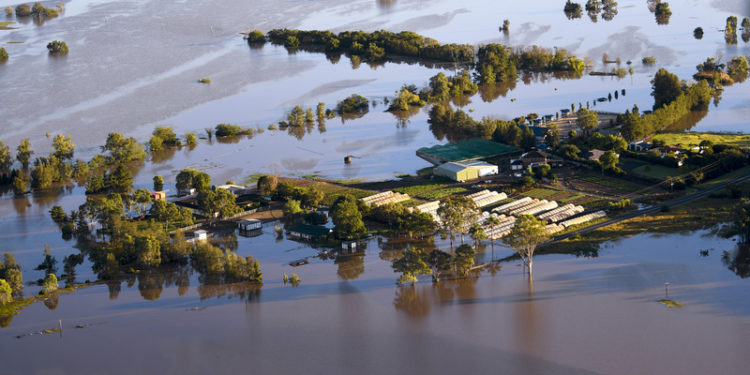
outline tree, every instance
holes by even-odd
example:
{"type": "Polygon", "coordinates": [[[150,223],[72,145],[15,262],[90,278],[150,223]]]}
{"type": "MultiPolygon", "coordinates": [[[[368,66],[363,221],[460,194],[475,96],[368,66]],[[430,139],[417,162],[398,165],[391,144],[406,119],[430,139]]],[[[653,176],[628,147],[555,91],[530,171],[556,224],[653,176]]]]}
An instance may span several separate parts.
{"type": "Polygon", "coordinates": [[[67,45],[64,41],[60,41],[57,40],[50,42],[47,44],[47,48],[50,54],[67,54],[69,50],[67,45]]]}
{"type": "Polygon", "coordinates": [[[127,162],[141,160],[145,159],[145,151],[142,145],[137,142],[135,138],[132,137],[128,138],[119,133],[110,133],[107,137],[106,144],[102,146],[102,150],[110,154],[106,157],[108,163],[127,162]]]}
{"type": "Polygon", "coordinates": [[[153,187],[154,191],[162,191],[164,188],[164,181],[162,176],[160,175],[158,175],[153,177],[153,187]]]}
{"type": "Polygon", "coordinates": [[[292,199],[289,199],[285,204],[283,208],[283,214],[286,216],[292,216],[303,212],[303,210],[300,206],[300,201],[292,199]]]}
{"type": "Polygon", "coordinates": [[[211,220],[216,217],[220,218],[230,216],[236,213],[240,210],[236,203],[236,199],[232,193],[224,189],[217,189],[215,192],[210,190],[203,190],[198,193],[198,205],[207,217],[211,220]]]}
{"type": "Polygon", "coordinates": [[[464,238],[464,233],[467,232],[469,226],[475,222],[479,214],[479,210],[473,200],[463,196],[446,197],[440,204],[437,213],[440,218],[441,224],[441,230],[444,234],[448,235],[451,240],[451,245],[456,233],[461,233],[461,241],[463,244],[464,238]]]}
{"type": "Polygon", "coordinates": [[[558,127],[556,123],[550,123],[547,128],[545,135],[544,142],[551,147],[556,147],[559,143],[560,137],[560,133],[558,127]]]}
{"type": "Polygon", "coordinates": [[[17,148],[17,153],[16,158],[22,165],[23,169],[28,169],[30,159],[33,152],[31,149],[29,139],[27,138],[22,140],[17,148]]]}
{"type": "Polygon", "coordinates": [[[4,48],[0,47],[0,63],[2,63],[8,60],[9,56],[7,52],[4,48]]]}
{"type": "Polygon", "coordinates": [[[278,183],[278,179],[276,176],[268,175],[264,175],[259,178],[257,182],[257,187],[261,195],[269,195],[273,194],[276,190],[278,183]]]}
{"type": "Polygon", "coordinates": [[[15,195],[21,195],[28,192],[28,179],[27,175],[23,173],[19,173],[13,178],[12,185],[15,195]]]}
{"type": "Polygon", "coordinates": [[[142,269],[146,269],[156,267],[161,263],[160,243],[159,243],[158,239],[151,235],[141,236],[136,238],[135,245],[138,250],[137,261],[138,266],[142,269]]]}
{"type": "Polygon", "coordinates": [[[454,262],[457,273],[465,277],[469,274],[468,273],[475,264],[475,250],[471,246],[466,244],[461,244],[456,250],[456,254],[454,258],[454,262]]]}
{"type": "Polygon", "coordinates": [[[124,164],[119,164],[113,172],[108,178],[109,186],[114,192],[122,193],[126,193],[132,190],[133,177],[129,169],[124,164]]]}
{"type": "Polygon", "coordinates": [[[486,239],[487,237],[485,232],[483,228],[480,224],[476,223],[475,223],[471,226],[470,231],[470,235],[474,242],[476,248],[477,247],[478,247],[482,240],[486,239]]]}
{"type": "Polygon", "coordinates": [[[351,239],[360,237],[366,233],[366,229],[362,220],[362,216],[357,204],[356,198],[351,195],[347,194],[339,197],[332,206],[331,211],[331,215],[334,226],[334,233],[340,238],[351,239]]]}
{"type": "Polygon", "coordinates": [[[54,156],[62,161],[72,159],[74,155],[75,145],[72,141],[71,135],[66,137],[61,134],[57,134],[53,139],[54,156]]]}
{"type": "Polygon", "coordinates": [[[53,273],[48,273],[44,280],[43,281],[42,285],[43,285],[45,291],[49,293],[58,289],[58,280],[55,274],[53,273]]]}
{"type": "Polygon", "coordinates": [[[530,275],[532,274],[533,261],[533,257],[536,246],[549,238],[549,235],[545,229],[544,222],[536,219],[533,215],[521,215],[516,221],[514,227],[509,234],[504,237],[503,241],[517,252],[520,256],[530,275]]]}
{"type": "Polygon", "coordinates": [[[45,273],[51,274],[57,272],[57,266],[56,268],[57,260],[51,254],[50,250],[49,245],[45,243],[45,248],[44,253],[45,257],[42,263],[39,264],[34,270],[43,270],[47,272],[45,273]]]}
{"type": "Polygon", "coordinates": [[[585,108],[582,108],[577,111],[578,124],[581,129],[587,136],[590,132],[598,127],[599,118],[596,112],[589,110],[585,108]]]}
{"type": "Polygon", "coordinates": [[[6,280],[2,279],[0,279],[0,306],[3,305],[13,302],[12,291],[12,290],[9,284],[6,280]]]}
{"type": "Polygon", "coordinates": [[[453,265],[451,255],[438,249],[432,250],[427,258],[427,262],[430,266],[432,270],[433,282],[438,282],[440,276],[442,272],[450,271],[453,265]]]}
{"type": "Polygon", "coordinates": [[[602,154],[599,159],[602,169],[602,175],[604,172],[604,170],[614,170],[618,161],[618,157],[614,150],[610,150],[602,154]]]}
{"type": "Polygon", "coordinates": [[[323,199],[324,199],[325,195],[321,190],[313,186],[307,189],[303,195],[301,203],[306,206],[314,208],[318,206],[323,199]]]}
{"type": "Polygon", "coordinates": [[[0,173],[8,172],[13,164],[12,158],[10,154],[8,146],[4,142],[0,141],[0,173]]]}
{"type": "Polygon", "coordinates": [[[393,271],[402,273],[402,275],[399,279],[399,284],[405,284],[409,283],[414,284],[417,280],[416,275],[427,275],[432,273],[432,269],[430,267],[425,261],[425,255],[423,250],[419,248],[409,248],[404,251],[401,258],[395,260],[392,264],[393,271]]]}
{"type": "Polygon", "coordinates": [[[678,96],[682,93],[682,84],[679,77],[669,72],[662,67],[656,74],[652,81],[652,91],[651,95],[654,97],[655,101],[653,108],[655,110],[671,103],[676,100],[678,96]]]}

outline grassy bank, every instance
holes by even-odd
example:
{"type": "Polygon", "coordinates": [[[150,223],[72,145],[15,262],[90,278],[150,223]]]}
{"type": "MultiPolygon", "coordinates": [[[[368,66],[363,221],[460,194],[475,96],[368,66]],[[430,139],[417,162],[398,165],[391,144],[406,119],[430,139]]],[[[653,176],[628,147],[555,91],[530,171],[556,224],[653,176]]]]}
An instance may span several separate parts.
{"type": "Polygon", "coordinates": [[[750,147],[750,134],[733,134],[711,133],[686,133],[681,132],[677,133],[664,133],[656,135],[651,139],[665,142],[666,144],[679,146],[685,148],[690,148],[698,146],[701,141],[707,140],[715,144],[724,144],[739,147],[750,147]]]}

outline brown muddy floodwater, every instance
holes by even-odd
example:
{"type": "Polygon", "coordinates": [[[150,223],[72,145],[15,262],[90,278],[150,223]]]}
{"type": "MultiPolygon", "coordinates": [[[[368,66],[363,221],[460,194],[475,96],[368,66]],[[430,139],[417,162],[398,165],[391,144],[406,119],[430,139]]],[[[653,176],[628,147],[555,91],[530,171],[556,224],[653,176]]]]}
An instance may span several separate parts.
{"type": "MultiPolygon", "coordinates": [[[[0,331],[4,374],[81,373],[121,374],[132,373],[227,373],[232,372],[341,374],[358,373],[549,373],[667,374],[744,373],[750,320],[749,284],[727,267],[736,259],[734,242],[699,233],[656,236],[644,235],[604,244],[595,258],[576,258],[567,254],[537,257],[533,284],[524,276],[517,261],[507,262],[493,275],[486,271],[476,279],[432,285],[425,279],[413,287],[397,287],[389,262],[406,243],[392,240],[372,241],[363,253],[327,260],[312,258],[310,264],[293,269],[285,263],[316,252],[289,240],[275,241],[272,235],[239,239],[239,253],[256,255],[263,265],[265,284],[260,292],[239,287],[203,286],[192,276],[178,288],[163,276],[141,276],[118,287],[94,286],[60,298],[54,311],[41,304],[31,305],[0,331]],[[64,322],[63,334],[16,338],[19,334],[57,326],[59,318],[64,322]],[[298,272],[303,283],[295,288],[281,284],[281,273],[298,272]],[[665,298],[665,281],[670,283],[669,297],[685,307],[669,308],[657,301],[665,298]],[[728,251],[728,260],[722,260],[724,250],[728,251]]],[[[495,257],[508,256],[509,250],[496,248],[495,257]]],[[[478,256],[486,261],[490,256],[489,248],[478,256]]]]}

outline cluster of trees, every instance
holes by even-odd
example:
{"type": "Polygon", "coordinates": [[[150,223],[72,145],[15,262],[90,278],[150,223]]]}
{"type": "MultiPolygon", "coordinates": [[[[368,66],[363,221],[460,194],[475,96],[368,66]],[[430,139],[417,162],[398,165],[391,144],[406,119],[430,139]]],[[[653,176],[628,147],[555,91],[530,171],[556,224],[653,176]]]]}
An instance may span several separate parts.
{"type": "Polygon", "coordinates": [[[439,282],[440,276],[447,272],[453,271],[458,275],[464,277],[468,276],[469,272],[474,265],[475,261],[475,250],[470,245],[464,244],[457,248],[454,255],[435,249],[428,253],[419,248],[411,248],[404,250],[400,258],[393,261],[392,266],[395,272],[402,273],[397,283],[402,284],[414,284],[417,280],[417,275],[432,275],[433,282],[439,282]]]}
{"type": "Polygon", "coordinates": [[[20,269],[20,265],[16,263],[13,255],[9,253],[5,253],[3,258],[0,262],[0,306],[8,303],[13,302],[14,298],[18,298],[22,297],[23,286],[23,277],[20,269]]]}
{"type": "Polygon", "coordinates": [[[267,33],[268,38],[272,43],[292,48],[324,49],[328,54],[345,53],[372,61],[384,60],[386,54],[398,57],[406,57],[451,62],[472,62],[474,58],[474,49],[469,45],[447,44],[441,44],[434,40],[408,31],[397,33],[382,30],[369,33],[361,31],[348,31],[335,34],[329,31],[312,30],[310,31],[283,29],[274,29],[267,33]]]}
{"type": "Polygon", "coordinates": [[[665,2],[659,2],[655,4],[654,12],[656,19],[657,24],[661,25],[665,25],[669,23],[669,20],[672,14],[672,12],[669,7],[669,3],[665,2]]]}
{"type": "Polygon", "coordinates": [[[632,111],[628,110],[622,115],[618,116],[618,122],[622,124],[621,131],[624,138],[629,141],[637,140],[661,130],[666,129],[685,117],[694,112],[706,111],[711,100],[718,93],[704,80],[688,85],[680,81],[678,77],[661,68],[652,81],[653,87],[652,94],[655,98],[654,111],[643,116],[635,106],[632,111]]]}
{"type": "MultiPolygon", "coordinates": [[[[598,15],[601,13],[602,18],[607,21],[611,21],[618,13],[617,2],[610,0],[587,0],[585,7],[586,11],[592,22],[596,23],[598,20],[598,15]]],[[[568,18],[578,18],[576,17],[571,17],[576,14],[572,14],[568,18]]],[[[580,9],[579,11],[578,17],[580,17],[580,9]]],[[[568,12],[565,14],[568,15],[568,12]]]]}
{"type": "Polygon", "coordinates": [[[394,204],[390,203],[372,208],[367,208],[363,209],[364,215],[367,219],[385,224],[390,229],[398,233],[419,234],[423,234],[432,235],[435,231],[435,224],[431,215],[427,213],[422,213],[416,212],[408,208],[401,204],[394,204]]]}
{"type": "Polygon", "coordinates": [[[409,90],[409,89],[405,84],[397,94],[397,95],[391,102],[388,111],[408,111],[412,107],[422,107],[426,105],[426,102],[420,98],[421,97],[414,92],[409,90]]]}
{"type": "Polygon", "coordinates": [[[258,260],[251,256],[243,257],[236,254],[229,250],[224,250],[209,243],[198,243],[190,254],[191,265],[205,277],[211,279],[212,282],[223,283],[228,283],[248,281],[258,283],[262,282],[262,274],[258,260]]]}
{"type": "Polygon", "coordinates": [[[581,74],[585,68],[583,60],[569,54],[565,49],[557,48],[553,50],[536,46],[525,48],[512,49],[500,44],[489,44],[479,48],[477,55],[476,70],[475,75],[478,82],[484,85],[510,80],[515,80],[519,70],[538,72],[558,72],[563,71],[581,74]]]}
{"type": "MultiPolygon", "coordinates": [[[[487,118],[477,121],[461,109],[454,110],[451,106],[438,103],[430,109],[428,122],[431,130],[437,139],[441,140],[445,138],[452,142],[478,137],[494,140],[498,142],[529,149],[535,146],[537,142],[536,136],[529,127],[523,125],[527,117],[519,117],[510,121],[487,118]]],[[[554,143],[559,137],[559,132],[557,135],[551,134],[550,141],[554,143]]]]}
{"type": "Polygon", "coordinates": [[[180,170],[176,178],[176,187],[179,194],[183,194],[187,192],[191,189],[195,189],[197,193],[197,206],[209,220],[226,217],[241,212],[241,208],[237,205],[235,196],[230,192],[224,189],[218,189],[212,190],[211,185],[211,177],[206,173],[191,168],[180,170]]]}
{"type": "Polygon", "coordinates": [[[354,94],[349,97],[339,102],[336,107],[335,111],[340,115],[363,115],[369,111],[369,103],[368,99],[362,96],[354,94]]]}
{"type": "MultiPolygon", "coordinates": [[[[21,4],[16,6],[15,10],[16,16],[20,17],[24,17],[33,16],[39,18],[53,18],[58,16],[61,9],[61,7],[55,8],[48,8],[44,6],[39,2],[35,2],[32,6],[25,4],[21,4]]],[[[6,8],[6,15],[12,15],[12,7],[10,12],[6,8]]]]}
{"type": "Polygon", "coordinates": [[[171,127],[157,126],[153,132],[148,144],[150,151],[159,151],[165,148],[172,147],[180,147],[182,144],[181,140],[176,135],[171,127]]]}
{"type": "Polygon", "coordinates": [[[225,123],[221,123],[216,125],[215,130],[215,135],[218,137],[228,137],[250,134],[254,133],[252,129],[245,129],[238,125],[225,123]]]}
{"type": "Polygon", "coordinates": [[[470,73],[463,69],[462,71],[453,76],[447,76],[441,72],[430,78],[428,86],[420,92],[420,97],[424,100],[431,103],[444,102],[450,99],[474,95],[478,90],[477,84],[472,81],[470,73]]]}
{"type": "Polygon", "coordinates": [[[359,202],[355,197],[349,194],[345,194],[340,196],[336,199],[331,207],[330,214],[334,227],[333,231],[337,238],[344,239],[356,239],[360,238],[366,234],[367,230],[362,219],[362,212],[360,211],[359,202]]]}
{"type": "Polygon", "coordinates": [[[710,57],[704,62],[695,66],[698,71],[693,77],[697,80],[705,80],[709,81],[715,86],[726,85],[730,85],[737,81],[742,82],[747,78],[749,69],[748,60],[743,55],[732,58],[728,64],[719,63],[715,58],[710,57]]]}

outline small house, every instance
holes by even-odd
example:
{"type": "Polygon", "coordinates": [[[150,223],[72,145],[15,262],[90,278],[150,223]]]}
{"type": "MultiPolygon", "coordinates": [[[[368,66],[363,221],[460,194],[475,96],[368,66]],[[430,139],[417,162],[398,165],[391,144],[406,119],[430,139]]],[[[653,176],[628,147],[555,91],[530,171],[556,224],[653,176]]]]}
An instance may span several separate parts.
{"type": "Polygon", "coordinates": [[[239,196],[247,194],[250,190],[243,186],[232,184],[226,184],[224,185],[217,186],[214,188],[219,189],[223,189],[228,191],[234,195],[239,196]]]}
{"type": "Polygon", "coordinates": [[[637,140],[639,141],[634,141],[630,143],[629,142],[628,149],[632,151],[641,152],[649,150],[651,148],[651,144],[647,142],[644,140],[637,140]]]}
{"type": "Polygon", "coordinates": [[[194,233],[194,239],[197,241],[206,241],[208,238],[207,231],[203,230],[196,230],[194,233]]]}
{"type": "Polygon", "coordinates": [[[288,234],[290,238],[293,238],[307,240],[317,240],[324,239],[328,237],[332,231],[331,229],[326,227],[313,225],[304,224],[300,224],[288,229],[288,234]]]}
{"type": "Polygon", "coordinates": [[[686,152],[686,150],[682,148],[674,146],[664,146],[659,149],[662,154],[662,158],[666,156],[670,153],[674,153],[676,156],[686,152]]]}
{"type": "Polygon", "coordinates": [[[560,112],[561,116],[564,117],[568,117],[568,116],[570,113],[570,109],[561,109],[560,112]]]}
{"type": "Polygon", "coordinates": [[[151,193],[152,200],[157,201],[166,201],[166,193],[163,191],[156,191],[151,193]]]}
{"type": "Polygon", "coordinates": [[[348,241],[342,241],[341,246],[341,250],[346,253],[352,253],[357,251],[358,247],[358,241],[346,240],[348,241]]]}
{"type": "Polygon", "coordinates": [[[260,230],[262,227],[262,223],[260,220],[254,219],[245,219],[238,222],[238,226],[239,230],[243,231],[247,231],[260,230]]]}
{"type": "Polygon", "coordinates": [[[563,165],[563,160],[549,155],[542,151],[536,150],[532,150],[522,155],[520,159],[513,160],[511,163],[511,170],[522,170],[529,167],[532,167],[543,164],[547,164],[553,167],[558,167],[563,165]]]}

